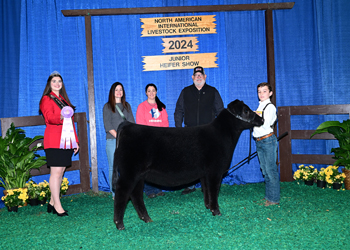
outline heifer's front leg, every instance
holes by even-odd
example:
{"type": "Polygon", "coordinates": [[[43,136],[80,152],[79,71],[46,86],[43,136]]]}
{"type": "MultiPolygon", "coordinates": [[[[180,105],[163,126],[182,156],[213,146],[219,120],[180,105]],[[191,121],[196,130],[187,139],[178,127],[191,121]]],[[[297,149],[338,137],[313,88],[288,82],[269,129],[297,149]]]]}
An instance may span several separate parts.
{"type": "Polygon", "coordinates": [[[213,215],[213,216],[217,215],[221,215],[221,213],[219,209],[218,201],[218,197],[220,186],[221,176],[212,176],[208,178],[207,177],[208,182],[207,184],[208,188],[209,200],[209,208],[213,215]]]}
{"type": "Polygon", "coordinates": [[[203,192],[205,206],[208,210],[209,208],[209,198],[207,186],[206,180],[205,178],[201,178],[200,180],[203,192]]]}
{"type": "Polygon", "coordinates": [[[136,185],[134,189],[131,194],[131,199],[133,203],[134,207],[138,214],[139,218],[146,222],[146,223],[151,222],[152,222],[152,220],[149,216],[146,208],[144,203],[143,196],[144,181],[142,180],[140,180],[136,185]]]}
{"type": "Polygon", "coordinates": [[[134,183],[131,182],[133,181],[128,180],[124,181],[123,178],[118,178],[116,188],[114,203],[114,223],[115,223],[118,230],[122,230],[125,229],[123,222],[123,219],[127,203],[129,199],[134,183]]]}

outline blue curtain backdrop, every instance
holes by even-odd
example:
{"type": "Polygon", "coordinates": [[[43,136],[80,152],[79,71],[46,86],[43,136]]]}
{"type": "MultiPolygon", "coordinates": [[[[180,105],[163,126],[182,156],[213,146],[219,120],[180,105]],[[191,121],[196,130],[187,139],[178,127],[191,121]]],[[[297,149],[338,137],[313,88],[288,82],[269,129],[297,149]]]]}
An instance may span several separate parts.
{"type": "MultiPolygon", "coordinates": [[[[238,12],[192,13],[187,14],[98,16],[92,16],[92,26],[96,119],[98,176],[100,190],[108,191],[108,165],[105,150],[105,134],[102,116],[102,108],[107,99],[108,92],[112,83],[118,81],[124,84],[127,101],[131,104],[134,115],[138,104],[146,99],[144,88],[150,82],[157,84],[159,98],[166,104],[170,122],[170,126],[174,126],[173,115],[177,98],[184,87],[191,84],[192,70],[153,71],[143,72],[142,56],[161,55],[163,47],[161,37],[141,37],[141,25],[140,18],[171,16],[202,15],[216,15],[217,34],[197,35],[199,42],[199,53],[217,52],[219,68],[206,69],[207,83],[217,88],[221,94],[225,105],[236,99],[241,99],[253,109],[259,105],[255,87],[259,82],[267,81],[264,11],[243,11],[238,12]]],[[[77,108],[77,112],[88,112],[88,97],[84,17],[64,17],[60,10],[73,9],[126,8],[145,7],[214,5],[279,2],[290,2],[283,0],[270,1],[266,0],[192,0],[184,1],[176,0],[112,1],[94,0],[40,0],[32,1],[1,0],[0,5],[0,50],[2,58],[0,65],[1,82],[0,87],[0,117],[38,115],[38,105],[49,74],[56,69],[62,74],[70,99],[77,108]]],[[[273,11],[276,73],[276,92],[277,106],[336,104],[348,104],[350,72],[350,48],[348,44],[350,37],[350,2],[346,0],[296,0],[293,9],[273,11]]],[[[264,180],[256,157],[249,165],[245,165],[233,172],[224,179],[223,183],[240,184],[260,182],[264,180]]],[[[293,142],[293,153],[329,153],[330,148],[335,142],[305,141],[293,142]]],[[[292,129],[315,129],[325,118],[321,116],[309,116],[292,118],[292,129]]],[[[245,131],[240,138],[232,160],[232,166],[248,156],[249,132],[245,131]]],[[[26,129],[28,136],[43,135],[45,126],[26,129]]],[[[79,183],[79,177],[76,172],[67,176],[72,183],[79,183]]],[[[348,119],[345,117],[331,116],[325,119],[348,119]]],[[[45,176],[35,180],[49,179],[45,176]]],[[[253,153],[256,148],[253,142],[253,153]]]]}

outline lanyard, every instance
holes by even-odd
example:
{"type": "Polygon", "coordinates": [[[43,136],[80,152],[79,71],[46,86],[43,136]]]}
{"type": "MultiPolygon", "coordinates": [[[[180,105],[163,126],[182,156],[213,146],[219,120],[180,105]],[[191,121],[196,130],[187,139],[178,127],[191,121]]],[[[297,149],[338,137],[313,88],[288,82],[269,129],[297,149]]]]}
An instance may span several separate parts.
{"type": "Polygon", "coordinates": [[[123,119],[123,120],[127,120],[126,119],[124,115],[116,103],[116,108],[118,111],[120,115],[123,119]]]}

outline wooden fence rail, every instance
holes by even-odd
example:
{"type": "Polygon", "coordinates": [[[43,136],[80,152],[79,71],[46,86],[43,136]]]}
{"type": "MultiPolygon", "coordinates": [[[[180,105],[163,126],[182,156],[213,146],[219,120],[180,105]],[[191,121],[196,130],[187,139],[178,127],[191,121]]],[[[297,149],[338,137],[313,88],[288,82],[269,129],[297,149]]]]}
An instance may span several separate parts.
{"type": "MultiPolygon", "coordinates": [[[[292,154],[292,139],[310,139],[311,134],[316,130],[291,130],[291,121],[290,117],[293,115],[318,115],[341,114],[348,114],[350,118],[350,105],[325,105],[303,106],[294,106],[278,107],[278,125],[279,133],[288,132],[288,135],[279,142],[280,162],[280,176],[282,182],[293,181],[292,163],[309,164],[332,164],[336,161],[332,157],[332,155],[310,154],[292,154]]],[[[320,139],[335,139],[334,136],[328,133],[316,134],[311,140],[320,139]]]]}
{"type": "MultiPolygon", "coordinates": [[[[67,172],[72,171],[79,170],[80,176],[80,184],[69,185],[67,193],[68,194],[87,192],[90,188],[90,170],[88,150],[87,125],[86,113],[74,113],[74,120],[76,123],[76,127],[79,139],[79,144],[80,148],[79,153],[79,161],[72,161],[72,166],[66,169],[67,172]]],[[[9,127],[13,122],[15,127],[29,127],[34,126],[45,125],[44,117],[40,116],[28,116],[22,117],[1,118],[1,124],[2,136],[4,137],[9,127]]],[[[40,172],[38,169],[34,169],[30,172],[32,176],[36,176],[48,174],[50,173],[50,171],[46,164],[40,167],[40,172]]],[[[31,146],[32,147],[43,141],[39,140],[34,142],[31,146]]]]}

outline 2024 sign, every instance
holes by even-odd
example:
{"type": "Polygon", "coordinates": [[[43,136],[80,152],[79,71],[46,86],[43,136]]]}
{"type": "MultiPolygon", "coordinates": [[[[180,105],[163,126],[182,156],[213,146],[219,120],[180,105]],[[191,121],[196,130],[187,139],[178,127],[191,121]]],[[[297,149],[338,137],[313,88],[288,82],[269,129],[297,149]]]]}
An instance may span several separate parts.
{"type": "Polygon", "coordinates": [[[198,51],[198,47],[197,43],[198,43],[197,37],[180,37],[178,38],[162,38],[163,42],[165,42],[161,44],[164,46],[163,53],[170,53],[187,52],[191,52],[198,51]]]}

